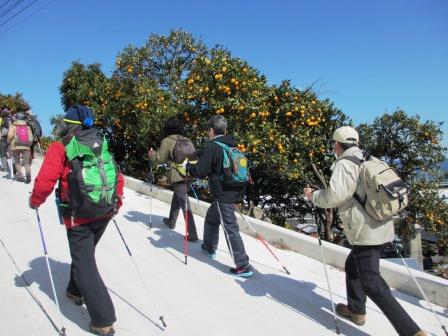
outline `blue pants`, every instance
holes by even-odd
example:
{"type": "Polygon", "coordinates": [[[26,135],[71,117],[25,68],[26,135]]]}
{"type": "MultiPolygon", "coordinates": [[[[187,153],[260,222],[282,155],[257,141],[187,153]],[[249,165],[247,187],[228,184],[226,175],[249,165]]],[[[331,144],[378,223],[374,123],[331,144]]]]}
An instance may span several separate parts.
{"type": "Polygon", "coordinates": [[[242,267],[248,265],[249,261],[239,230],[233,204],[214,201],[209,208],[206,215],[204,225],[204,232],[203,243],[205,248],[209,251],[214,251],[218,248],[219,234],[219,227],[222,217],[222,224],[226,237],[226,241],[234,261],[237,267],[242,267]]]}

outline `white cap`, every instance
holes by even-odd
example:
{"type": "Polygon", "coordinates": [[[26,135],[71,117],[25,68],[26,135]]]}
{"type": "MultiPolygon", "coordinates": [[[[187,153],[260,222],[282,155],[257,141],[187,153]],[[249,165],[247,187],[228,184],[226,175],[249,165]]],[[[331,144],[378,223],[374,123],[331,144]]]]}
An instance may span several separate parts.
{"type": "Polygon", "coordinates": [[[340,143],[349,144],[353,144],[357,145],[359,142],[359,136],[357,131],[353,128],[349,126],[343,126],[339,128],[338,128],[334,131],[332,139],[340,143]]]}

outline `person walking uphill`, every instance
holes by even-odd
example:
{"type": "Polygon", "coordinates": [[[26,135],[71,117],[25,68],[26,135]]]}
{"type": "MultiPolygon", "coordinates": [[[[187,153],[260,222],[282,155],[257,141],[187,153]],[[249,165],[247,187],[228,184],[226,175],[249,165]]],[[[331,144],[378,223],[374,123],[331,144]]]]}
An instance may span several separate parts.
{"type": "Polygon", "coordinates": [[[164,130],[165,136],[161,143],[160,149],[156,152],[151,148],[148,152],[148,156],[152,163],[157,165],[165,163],[169,164],[168,182],[173,190],[173,195],[170,210],[169,217],[162,220],[169,228],[174,229],[178,218],[179,210],[182,209],[185,218],[187,210],[188,222],[188,234],[187,241],[194,242],[198,240],[195,222],[191,209],[189,200],[187,196],[189,181],[184,180],[187,178],[185,168],[180,164],[176,164],[174,157],[174,152],[177,141],[190,141],[183,136],[184,132],[184,125],[177,117],[171,117],[165,121],[164,130]],[[187,203],[187,209],[184,207],[187,203]]]}
{"type": "Polygon", "coordinates": [[[17,172],[15,178],[18,181],[27,183],[27,184],[31,182],[31,152],[30,148],[33,142],[33,137],[31,128],[27,124],[26,115],[20,112],[15,115],[16,119],[9,128],[7,136],[7,141],[10,147],[15,164],[15,167],[17,172]],[[26,173],[26,177],[23,176],[21,161],[21,157],[26,173]]]}
{"type": "Polygon", "coordinates": [[[227,121],[223,116],[215,115],[208,120],[207,127],[209,139],[196,165],[187,165],[187,169],[192,176],[203,178],[208,177],[210,189],[213,199],[213,201],[206,214],[204,225],[204,232],[202,249],[212,257],[215,257],[219,238],[219,225],[222,224],[226,237],[227,243],[236,266],[237,267],[229,269],[232,274],[243,277],[248,277],[253,275],[241,236],[234,211],[234,203],[240,202],[244,195],[246,183],[236,185],[225,182],[223,178],[224,170],[223,158],[224,156],[223,147],[236,147],[237,143],[233,136],[227,135],[227,121]]]}
{"type": "Polygon", "coordinates": [[[101,132],[92,127],[94,118],[93,112],[88,107],[77,105],[68,109],[63,120],[58,124],[55,132],[57,136],[61,138],[61,142],[54,142],[49,146],[40,170],[35,180],[34,186],[29,202],[31,208],[39,207],[51,193],[58,181],[57,198],[61,200],[60,213],[67,230],[67,235],[72,261],[69,281],[66,293],[68,298],[80,306],[84,301],[91,318],[90,331],[98,335],[109,336],[115,333],[113,324],[116,320],[115,310],[106,286],[99,273],[95,259],[95,249],[110,220],[122,205],[124,180],[112,156],[108,150],[107,143],[101,132]]]}
{"type": "Polygon", "coordinates": [[[335,309],[339,315],[350,319],[358,325],[364,325],[366,317],[366,300],[367,296],[378,306],[389,320],[399,335],[408,336],[414,335],[419,336],[425,335],[392,295],[389,287],[379,273],[379,263],[381,251],[384,245],[389,244],[394,238],[394,226],[392,218],[377,220],[369,215],[359,201],[355,199],[355,193],[361,200],[365,199],[366,193],[359,179],[360,167],[350,158],[354,157],[361,162],[364,160],[363,151],[358,147],[359,141],[359,135],[353,127],[344,126],[335,130],[332,140],[333,152],[337,158],[332,167],[333,172],[327,189],[317,190],[310,188],[304,188],[304,194],[315,206],[323,208],[338,208],[340,218],[343,224],[346,236],[352,248],[345,263],[346,285],[348,304],[338,304],[335,309]]]}

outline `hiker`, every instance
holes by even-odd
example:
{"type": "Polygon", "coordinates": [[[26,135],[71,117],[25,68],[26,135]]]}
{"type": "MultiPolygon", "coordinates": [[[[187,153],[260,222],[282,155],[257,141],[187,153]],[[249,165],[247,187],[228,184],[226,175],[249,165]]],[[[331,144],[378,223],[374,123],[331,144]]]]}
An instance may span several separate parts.
{"type": "Polygon", "coordinates": [[[1,117],[2,119],[0,125],[0,157],[2,165],[1,171],[8,172],[9,170],[7,158],[8,148],[7,136],[10,125],[10,113],[8,109],[4,108],[1,112],[1,117]]]}
{"type": "Polygon", "coordinates": [[[38,145],[39,141],[43,134],[42,133],[42,129],[40,124],[32,110],[27,110],[26,113],[27,119],[27,123],[30,127],[32,131],[33,137],[33,141],[31,147],[30,145],[31,155],[31,160],[35,159],[34,158],[34,153],[36,145],[38,145]]]}
{"type": "Polygon", "coordinates": [[[394,224],[392,218],[377,220],[369,215],[359,201],[354,198],[358,197],[363,201],[366,193],[359,180],[360,166],[348,158],[355,157],[359,160],[363,160],[363,153],[359,146],[359,133],[353,128],[346,125],[335,130],[332,139],[333,152],[337,158],[332,167],[333,172],[327,189],[316,190],[308,187],[304,189],[304,195],[316,206],[322,208],[338,208],[339,215],[344,227],[345,234],[351,246],[351,250],[345,262],[347,304],[337,303],[336,312],[340,315],[351,320],[359,326],[365,325],[366,313],[366,297],[370,298],[382,311],[392,324],[399,335],[420,336],[426,335],[416,324],[392,295],[389,287],[379,273],[379,263],[382,248],[394,241],[394,224]]]}
{"type": "Polygon", "coordinates": [[[236,267],[230,269],[231,273],[238,276],[248,277],[253,274],[239,230],[235,214],[234,203],[240,202],[244,196],[246,184],[232,185],[225,183],[222,179],[224,172],[223,162],[224,150],[218,142],[232,148],[237,146],[237,143],[233,136],[226,134],[227,128],[227,121],[223,116],[215,115],[208,120],[206,127],[208,132],[208,136],[210,141],[206,143],[205,147],[196,164],[187,166],[190,175],[200,178],[208,177],[208,179],[213,200],[206,214],[204,225],[204,232],[202,249],[213,258],[216,257],[216,250],[218,246],[219,234],[219,225],[222,224],[226,237],[227,242],[236,267]]]}
{"type": "Polygon", "coordinates": [[[184,127],[183,122],[176,117],[172,117],[166,120],[164,127],[164,138],[161,143],[160,149],[156,152],[151,148],[148,152],[149,159],[156,165],[167,163],[169,164],[168,181],[173,192],[169,216],[168,218],[163,218],[163,222],[171,229],[175,228],[180,208],[182,209],[185,219],[186,213],[185,205],[187,202],[188,229],[187,240],[191,242],[197,241],[198,237],[195,224],[188,197],[188,186],[190,183],[187,178],[184,165],[176,163],[174,159],[174,152],[177,140],[187,139],[184,136],[184,127]]]}
{"type": "Polygon", "coordinates": [[[24,113],[19,112],[15,114],[15,120],[9,128],[7,136],[7,141],[10,147],[15,164],[16,171],[15,180],[29,184],[31,181],[31,153],[30,149],[33,139],[31,128],[27,125],[26,116],[24,113]],[[27,175],[24,178],[22,170],[21,159],[27,175]]]}
{"type": "Polygon", "coordinates": [[[80,105],[76,105],[67,110],[63,120],[57,126],[55,132],[61,141],[52,143],[49,147],[39,172],[35,180],[34,187],[29,202],[31,208],[35,208],[43,204],[58,181],[57,197],[61,200],[60,213],[67,230],[67,235],[72,262],[71,263],[70,278],[66,292],[67,297],[78,305],[85,303],[91,319],[90,330],[94,334],[106,336],[114,335],[115,331],[112,324],[116,321],[115,310],[110,296],[97,268],[95,257],[95,248],[111,219],[122,205],[124,180],[107,148],[107,142],[99,130],[93,128],[94,114],[90,108],[80,105]],[[97,158],[101,158],[99,166],[97,158]],[[93,188],[99,186],[100,190],[93,188]]]}

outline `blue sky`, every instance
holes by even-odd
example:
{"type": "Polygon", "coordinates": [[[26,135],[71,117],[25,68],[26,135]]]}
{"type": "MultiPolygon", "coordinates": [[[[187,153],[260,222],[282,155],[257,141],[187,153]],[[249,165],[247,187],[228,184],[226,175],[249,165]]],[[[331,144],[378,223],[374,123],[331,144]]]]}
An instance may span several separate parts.
{"type": "MultiPolygon", "coordinates": [[[[142,45],[150,33],[166,34],[172,29],[181,28],[200,38],[208,45],[222,44],[231,50],[234,55],[245,59],[267,76],[270,84],[277,84],[284,79],[290,79],[296,87],[306,87],[320,79],[315,88],[322,98],[329,98],[357,123],[369,122],[386,111],[393,112],[398,105],[410,115],[419,114],[423,120],[445,121],[448,109],[448,0],[395,0],[357,1],[353,0],[275,1],[236,0],[218,1],[205,0],[145,1],[79,0],[75,1],[57,0],[38,0],[25,11],[3,26],[5,19],[1,14],[4,9],[16,0],[12,0],[0,9],[0,91],[4,94],[22,92],[40,118],[47,133],[50,129],[49,117],[62,112],[58,88],[64,71],[77,59],[84,63],[100,62],[107,76],[111,73],[116,54],[129,44],[142,45]]],[[[448,125],[444,125],[444,144],[448,144],[448,125]]],[[[0,0],[0,6],[7,1],[0,0]]]]}

